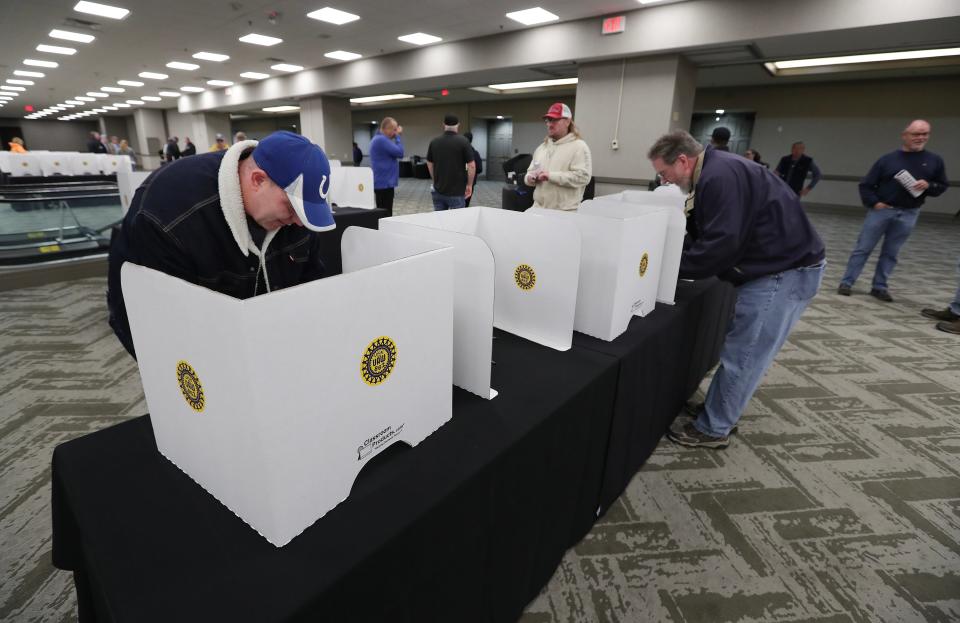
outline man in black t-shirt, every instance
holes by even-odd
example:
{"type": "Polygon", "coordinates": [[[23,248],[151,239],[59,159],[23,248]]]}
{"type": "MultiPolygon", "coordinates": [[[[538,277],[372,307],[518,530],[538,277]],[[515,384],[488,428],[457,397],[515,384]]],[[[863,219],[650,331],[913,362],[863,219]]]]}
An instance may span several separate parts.
{"type": "Polygon", "coordinates": [[[466,199],[472,196],[472,187],[476,172],[473,148],[465,137],[458,135],[459,120],[455,115],[449,114],[444,117],[444,133],[430,142],[427,154],[427,164],[433,183],[431,194],[435,210],[445,210],[465,207],[466,199]]]}

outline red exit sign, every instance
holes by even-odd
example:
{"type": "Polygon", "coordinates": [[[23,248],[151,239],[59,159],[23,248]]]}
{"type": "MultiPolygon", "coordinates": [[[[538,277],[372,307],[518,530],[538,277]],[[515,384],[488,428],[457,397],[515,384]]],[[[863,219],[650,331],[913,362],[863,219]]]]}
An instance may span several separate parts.
{"type": "Polygon", "coordinates": [[[625,31],[625,15],[621,15],[619,16],[604,18],[602,25],[602,34],[607,35],[621,33],[625,31]]]}

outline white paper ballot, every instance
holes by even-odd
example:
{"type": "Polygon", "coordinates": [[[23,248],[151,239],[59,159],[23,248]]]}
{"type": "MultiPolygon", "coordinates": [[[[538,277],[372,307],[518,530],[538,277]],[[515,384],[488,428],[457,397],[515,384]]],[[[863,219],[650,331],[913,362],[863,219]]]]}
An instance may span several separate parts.
{"type": "Polygon", "coordinates": [[[902,169],[894,176],[904,188],[906,190],[914,197],[919,197],[924,191],[915,189],[914,186],[916,185],[917,181],[912,175],[911,173],[904,169],[902,169]]]}

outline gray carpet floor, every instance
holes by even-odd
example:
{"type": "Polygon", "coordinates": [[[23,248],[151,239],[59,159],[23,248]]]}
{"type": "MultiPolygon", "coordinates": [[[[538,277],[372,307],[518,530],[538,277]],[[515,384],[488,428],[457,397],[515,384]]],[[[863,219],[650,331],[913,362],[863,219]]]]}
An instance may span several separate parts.
{"type": "MultiPolygon", "coordinates": [[[[665,440],[608,514],[565,557],[551,581],[528,607],[521,623],[674,621],[692,623],[773,621],[777,622],[960,621],[960,337],[939,332],[918,313],[923,306],[945,307],[957,285],[956,264],[960,251],[960,224],[923,219],[904,249],[890,287],[897,301],[887,305],[867,296],[872,260],[851,297],[836,296],[835,287],[862,220],[857,215],[812,213],[812,219],[827,243],[829,265],[824,287],[796,328],[748,408],[730,448],[722,452],[680,448],[665,440]]],[[[122,350],[106,323],[104,279],[94,278],[2,293],[0,312],[0,621],[72,621],[76,607],[71,575],[51,566],[50,459],[54,445],[146,412],[136,364],[122,350]]],[[[394,208],[397,214],[430,209],[427,184],[421,180],[403,180],[394,208]]],[[[481,181],[475,205],[500,206],[500,183],[481,181]]]]}

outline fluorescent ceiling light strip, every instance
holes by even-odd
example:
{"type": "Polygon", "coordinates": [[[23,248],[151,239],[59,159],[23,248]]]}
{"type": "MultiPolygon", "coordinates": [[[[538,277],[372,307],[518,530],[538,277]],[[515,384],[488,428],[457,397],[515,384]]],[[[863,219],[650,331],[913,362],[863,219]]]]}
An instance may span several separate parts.
{"type": "Polygon", "coordinates": [[[271,66],[271,69],[279,71],[291,72],[295,72],[302,71],[305,67],[293,64],[281,63],[271,66]]]}
{"type": "Polygon", "coordinates": [[[78,96],[73,99],[78,100],[85,102],[91,102],[96,101],[96,98],[84,96],[78,96]]]}
{"type": "Polygon", "coordinates": [[[74,7],[74,11],[115,19],[123,19],[131,12],[127,9],[96,3],[83,0],[77,3],[74,7]]]}
{"type": "Polygon", "coordinates": [[[121,93],[125,92],[125,89],[119,87],[107,86],[103,86],[102,88],[101,86],[101,91],[115,93],[121,93]]]}
{"type": "Polygon", "coordinates": [[[180,97],[182,93],[170,91],[161,91],[157,94],[163,97],[180,97]]]}
{"type": "Polygon", "coordinates": [[[514,12],[506,13],[505,16],[510,19],[525,25],[534,25],[559,20],[558,16],[545,10],[540,7],[533,8],[514,12]]]}
{"type": "Polygon", "coordinates": [[[192,57],[199,60],[203,60],[215,62],[222,62],[227,60],[230,58],[228,55],[210,52],[203,51],[193,54],[192,57]]]}
{"type": "Polygon", "coordinates": [[[133,100],[126,100],[126,103],[132,105],[143,105],[144,103],[143,101],[139,100],[135,100],[131,99],[133,100]]]}
{"type": "Polygon", "coordinates": [[[84,102],[74,99],[69,99],[64,101],[69,104],[80,105],[84,105],[84,102]]]}
{"type": "Polygon", "coordinates": [[[347,61],[363,57],[361,54],[347,51],[339,50],[327,53],[323,55],[328,58],[347,61]]]}
{"type": "Polygon", "coordinates": [[[170,77],[166,74],[157,73],[153,72],[142,72],[137,75],[140,77],[149,79],[164,80],[170,77]]]}
{"type": "Polygon", "coordinates": [[[161,98],[156,96],[141,96],[140,98],[141,100],[154,102],[157,101],[161,101],[161,98]]]}
{"type": "Polygon", "coordinates": [[[200,87],[192,86],[184,86],[179,89],[184,92],[199,93],[205,91],[205,89],[200,87]]]}
{"type": "Polygon", "coordinates": [[[487,85],[489,88],[499,90],[510,90],[532,88],[567,85],[573,85],[578,83],[578,78],[567,78],[565,79],[556,79],[536,81],[496,84],[487,85]]]}
{"type": "Polygon", "coordinates": [[[300,110],[300,107],[296,106],[285,105],[283,106],[277,106],[262,108],[262,111],[267,112],[290,112],[300,110]]]}
{"type": "Polygon", "coordinates": [[[947,57],[960,55],[960,48],[945,48],[941,49],[917,50],[901,52],[877,53],[832,57],[782,61],[773,62],[772,65],[778,69],[791,69],[837,65],[912,60],[947,57]]]}
{"type": "Polygon", "coordinates": [[[118,84],[126,86],[139,87],[144,86],[144,83],[139,81],[124,80],[120,80],[116,83],[118,84]]]}
{"type": "Polygon", "coordinates": [[[337,25],[341,25],[361,19],[356,15],[330,7],[324,7],[324,8],[308,13],[307,17],[321,21],[337,25]]]}
{"type": "Polygon", "coordinates": [[[422,32],[418,32],[407,35],[399,36],[398,40],[417,45],[425,45],[437,42],[442,41],[442,38],[422,32]]]}
{"type": "Polygon", "coordinates": [[[406,94],[390,94],[388,95],[383,95],[363,97],[353,98],[349,99],[350,103],[358,104],[397,100],[414,98],[414,95],[406,94]]]}
{"type": "Polygon", "coordinates": [[[264,46],[272,46],[281,43],[283,40],[279,38],[262,35],[254,33],[250,33],[237,39],[242,42],[247,43],[264,46]]]}
{"type": "Polygon", "coordinates": [[[30,66],[34,66],[50,68],[54,68],[58,67],[58,63],[53,61],[49,61],[33,59],[24,59],[23,64],[30,66]]]}
{"type": "Polygon", "coordinates": [[[72,48],[57,46],[53,46],[44,44],[36,45],[36,50],[41,52],[65,55],[73,55],[76,53],[76,49],[72,48]]]}
{"type": "Polygon", "coordinates": [[[105,93],[99,92],[87,92],[86,95],[91,97],[98,98],[102,98],[109,97],[109,95],[105,93]]]}
{"type": "Polygon", "coordinates": [[[15,91],[22,92],[26,90],[25,87],[10,86],[4,85],[0,85],[0,90],[15,91]]]}
{"type": "Polygon", "coordinates": [[[49,36],[53,38],[83,43],[89,43],[95,40],[93,35],[55,29],[50,31],[49,36]]]}
{"type": "Polygon", "coordinates": [[[195,64],[176,61],[166,63],[166,67],[175,69],[186,70],[190,71],[198,69],[199,65],[195,64]]]}
{"type": "Polygon", "coordinates": [[[30,86],[35,85],[35,81],[16,79],[7,79],[5,82],[9,84],[30,86]]]}
{"type": "Polygon", "coordinates": [[[127,108],[131,107],[131,105],[126,103],[120,102],[115,102],[111,105],[117,108],[127,108]]]}
{"type": "Polygon", "coordinates": [[[26,77],[32,77],[41,78],[45,77],[45,74],[41,72],[28,71],[24,70],[15,70],[13,73],[14,75],[26,77]]]}
{"type": "Polygon", "coordinates": [[[211,86],[224,87],[228,87],[234,84],[232,81],[220,80],[208,80],[206,84],[211,86]]]}
{"type": "Polygon", "coordinates": [[[239,75],[244,78],[258,80],[267,78],[271,76],[268,74],[256,72],[244,72],[239,75]]]}

